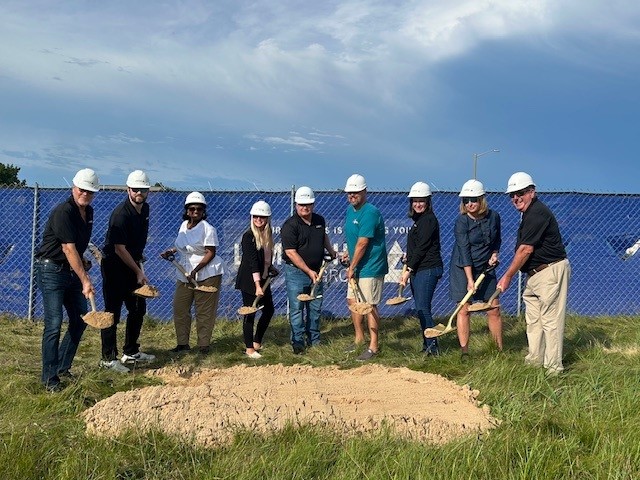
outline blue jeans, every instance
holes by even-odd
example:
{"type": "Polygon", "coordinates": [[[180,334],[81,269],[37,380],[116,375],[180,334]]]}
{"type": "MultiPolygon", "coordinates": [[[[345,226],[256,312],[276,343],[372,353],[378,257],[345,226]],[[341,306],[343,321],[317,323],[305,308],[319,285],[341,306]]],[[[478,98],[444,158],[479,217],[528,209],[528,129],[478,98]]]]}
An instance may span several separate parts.
{"type": "Polygon", "coordinates": [[[42,375],[41,380],[44,385],[54,386],[60,382],[59,374],[69,371],[86,325],[81,316],[87,313],[87,302],[82,292],[82,285],[77,275],[66,266],[36,261],[35,267],[37,285],[42,294],[44,315],[44,328],[42,340],[42,375]],[[61,343],[60,338],[63,319],[63,306],[67,313],[69,321],[67,330],[61,343]]]}
{"type": "MultiPolygon", "coordinates": [[[[285,264],[285,272],[286,286],[290,309],[289,318],[291,326],[291,346],[304,348],[307,345],[318,345],[320,342],[320,321],[322,302],[322,297],[308,302],[302,302],[296,298],[300,293],[305,293],[309,294],[312,286],[312,282],[308,275],[293,265],[285,264]],[[306,310],[306,323],[304,318],[306,310]]],[[[323,285],[321,281],[317,286],[314,295],[317,297],[323,293],[323,285]]]]}
{"type": "Polygon", "coordinates": [[[437,268],[418,270],[411,280],[411,288],[414,299],[415,306],[420,323],[421,331],[421,335],[423,339],[423,351],[430,353],[438,353],[438,344],[436,338],[428,338],[424,337],[424,330],[435,326],[431,312],[432,301],[437,284],[443,273],[443,267],[437,267],[437,268]]]}

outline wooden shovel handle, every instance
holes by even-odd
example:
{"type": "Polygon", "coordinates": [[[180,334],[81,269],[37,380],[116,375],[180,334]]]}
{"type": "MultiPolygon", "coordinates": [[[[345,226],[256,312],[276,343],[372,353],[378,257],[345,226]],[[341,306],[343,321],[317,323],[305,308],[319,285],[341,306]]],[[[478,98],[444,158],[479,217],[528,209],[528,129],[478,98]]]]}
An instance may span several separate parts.
{"type": "Polygon", "coordinates": [[[329,263],[330,262],[325,259],[323,262],[316,278],[316,280],[313,284],[310,294],[311,297],[314,297],[315,291],[317,286],[321,281],[325,270],[329,263]]]}
{"type": "MultiPolygon", "coordinates": [[[[403,284],[399,283],[398,296],[398,297],[402,297],[404,289],[405,289],[406,285],[401,285],[403,284]]],[[[403,277],[406,272],[408,268],[406,264],[406,262],[403,266],[401,274],[401,278],[403,277]]]]}
{"type": "MultiPolygon", "coordinates": [[[[268,277],[262,287],[263,291],[264,292],[270,284],[272,279],[272,277],[268,277]]],[[[264,296],[262,295],[257,295],[252,305],[253,308],[257,308],[258,301],[264,296]]]]}

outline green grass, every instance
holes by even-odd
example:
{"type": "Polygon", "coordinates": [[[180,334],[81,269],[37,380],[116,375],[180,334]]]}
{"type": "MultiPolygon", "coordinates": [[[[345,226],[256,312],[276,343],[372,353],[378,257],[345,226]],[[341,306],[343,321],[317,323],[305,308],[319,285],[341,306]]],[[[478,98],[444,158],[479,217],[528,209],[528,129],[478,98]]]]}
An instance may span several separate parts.
{"type": "MultiPolygon", "coordinates": [[[[141,387],[158,382],[138,372],[124,375],[98,369],[100,335],[88,328],[73,366],[78,379],[58,394],[46,394],[39,383],[41,324],[0,318],[0,479],[279,479],[635,479],[640,477],[640,334],[635,320],[616,318],[568,318],[565,346],[565,373],[557,377],[546,377],[544,371],[523,365],[526,343],[523,321],[509,318],[505,322],[505,352],[497,353],[488,336],[483,316],[476,316],[472,324],[471,360],[461,362],[454,332],[441,339],[442,356],[434,359],[421,356],[417,319],[383,319],[380,354],[376,363],[440,374],[459,384],[467,384],[481,392],[480,398],[503,423],[486,435],[467,437],[440,447],[398,439],[383,430],[373,437],[343,438],[322,427],[291,428],[266,436],[240,430],[231,445],[207,450],[157,432],[142,436],[133,430],[113,439],[86,437],[80,412],[118,391],[141,387]]],[[[352,327],[345,319],[324,324],[324,345],[295,357],[288,345],[288,323],[278,317],[267,332],[265,356],[261,363],[336,365],[347,369],[357,366],[353,356],[342,352],[351,341],[352,327]]],[[[178,362],[199,367],[225,367],[244,363],[240,323],[220,321],[214,331],[214,352],[206,358],[191,352],[179,358],[178,362]]],[[[165,352],[175,344],[173,325],[149,321],[144,326],[141,341],[145,350],[158,355],[158,366],[176,361],[165,352]]]]}

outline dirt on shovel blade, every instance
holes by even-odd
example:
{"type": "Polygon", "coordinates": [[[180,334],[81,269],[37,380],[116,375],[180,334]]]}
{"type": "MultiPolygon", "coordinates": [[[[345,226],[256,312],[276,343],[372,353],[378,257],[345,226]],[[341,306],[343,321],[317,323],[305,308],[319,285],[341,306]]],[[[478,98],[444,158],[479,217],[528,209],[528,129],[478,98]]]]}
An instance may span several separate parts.
{"type": "Polygon", "coordinates": [[[197,287],[191,287],[197,290],[209,293],[213,293],[217,291],[217,288],[212,286],[200,285],[197,287]]]}
{"type": "Polygon", "coordinates": [[[249,315],[257,312],[257,307],[247,306],[243,306],[238,309],[238,313],[241,315],[249,315]]]}
{"type": "Polygon", "coordinates": [[[349,306],[349,309],[353,312],[360,315],[367,315],[372,312],[373,308],[370,304],[361,302],[359,303],[355,303],[349,306]]]}
{"type": "Polygon", "coordinates": [[[112,326],[114,322],[114,318],[113,313],[105,312],[91,311],[86,314],[82,317],[85,322],[89,325],[95,328],[102,329],[112,326]]]}
{"type": "Polygon", "coordinates": [[[160,296],[160,294],[157,288],[153,286],[145,284],[141,287],[137,289],[132,292],[136,295],[147,298],[156,298],[160,296]]]}
{"type": "Polygon", "coordinates": [[[298,294],[297,299],[300,301],[311,301],[315,299],[317,297],[312,297],[311,295],[302,293],[304,294],[298,294]]]}
{"type": "Polygon", "coordinates": [[[386,302],[387,305],[398,305],[404,303],[409,300],[409,298],[403,297],[395,297],[388,299],[386,302]]]}

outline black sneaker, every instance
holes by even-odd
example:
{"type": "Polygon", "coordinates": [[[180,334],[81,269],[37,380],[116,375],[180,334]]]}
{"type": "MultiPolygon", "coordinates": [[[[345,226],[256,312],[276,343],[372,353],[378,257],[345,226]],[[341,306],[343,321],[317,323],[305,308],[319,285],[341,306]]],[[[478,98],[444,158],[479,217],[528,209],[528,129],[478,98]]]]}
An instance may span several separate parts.
{"type": "Polygon", "coordinates": [[[169,352],[176,353],[184,351],[188,351],[190,350],[190,346],[187,344],[183,345],[178,345],[172,349],[169,350],[169,352]]]}
{"type": "Polygon", "coordinates": [[[198,347],[198,353],[204,355],[209,354],[210,352],[210,347],[208,346],[200,346],[202,347],[198,347]]]}
{"type": "Polygon", "coordinates": [[[64,386],[60,383],[55,383],[53,384],[49,384],[45,385],[45,388],[48,393],[57,393],[63,390],[64,386]]]}
{"type": "Polygon", "coordinates": [[[377,352],[373,352],[371,349],[367,349],[355,359],[358,361],[366,361],[370,360],[379,354],[377,352]]]}
{"type": "Polygon", "coordinates": [[[304,352],[305,348],[299,345],[294,345],[292,346],[293,350],[293,353],[296,355],[302,354],[304,352]]]}

